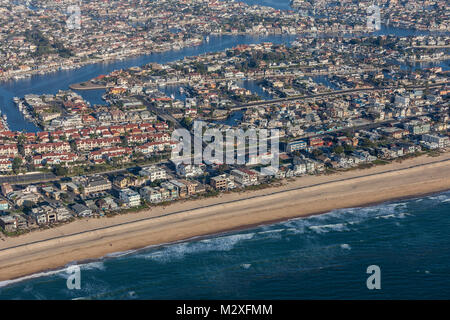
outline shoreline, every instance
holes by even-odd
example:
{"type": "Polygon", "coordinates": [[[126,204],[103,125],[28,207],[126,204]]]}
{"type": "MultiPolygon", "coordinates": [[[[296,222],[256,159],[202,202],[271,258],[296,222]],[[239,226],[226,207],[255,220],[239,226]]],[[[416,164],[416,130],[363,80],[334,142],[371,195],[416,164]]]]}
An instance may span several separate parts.
{"type": "MultiPolygon", "coordinates": [[[[153,249],[157,249],[165,246],[185,243],[224,236],[230,235],[234,233],[264,226],[268,226],[293,220],[302,219],[328,213],[333,211],[326,211],[322,212],[314,213],[308,215],[295,217],[287,219],[280,219],[244,226],[237,227],[220,232],[201,235],[185,239],[177,240],[171,242],[163,243],[122,251],[112,252],[100,257],[76,261],[76,265],[82,266],[92,263],[105,261],[116,258],[138,253],[138,252],[153,249]]],[[[67,265],[51,269],[45,269],[34,273],[28,274],[15,278],[7,280],[0,280],[0,288],[8,286],[12,284],[57,273],[64,272],[67,265]]],[[[368,203],[355,208],[363,208],[370,207],[382,204],[386,204],[403,200],[409,200],[434,195],[436,195],[450,191],[450,189],[440,191],[402,197],[386,201],[381,201],[372,203],[368,203]]]]}
{"type": "Polygon", "coordinates": [[[326,213],[337,209],[365,207],[400,199],[407,199],[424,196],[450,190],[450,154],[446,153],[436,158],[422,157],[362,170],[357,170],[326,176],[307,176],[288,182],[281,186],[245,193],[225,194],[219,197],[184,202],[161,208],[155,207],[151,209],[104,219],[79,220],[70,224],[0,241],[0,280],[10,280],[45,271],[58,270],[71,262],[76,261],[84,263],[106,258],[108,254],[143,249],[181,242],[191,241],[252,228],[264,225],[326,213]]]}

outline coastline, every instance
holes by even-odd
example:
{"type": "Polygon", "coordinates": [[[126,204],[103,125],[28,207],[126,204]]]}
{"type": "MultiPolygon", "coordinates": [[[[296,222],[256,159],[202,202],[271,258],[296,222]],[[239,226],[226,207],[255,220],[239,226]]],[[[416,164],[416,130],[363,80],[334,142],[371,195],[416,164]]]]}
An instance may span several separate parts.
{"type": "Polygon", "coordinates": [[[87,261],[94,260],[115,252],[121,252],[170,243],[186,241],[237,230],[246,229],[261,225],[328,212],[336,209],[367,206],[397,199],[410,198],[443,191],[450,189],[450,152],[437,157],[422,157],[362,170],[355,170],[327,176],[305,176],[277,187],[244,193],[232,193],[224,194],[217,198],[210,198],[176,203],[166,207],[159,207],[109,218],[82,220],[51,229],[34,232],[21,236],[0,241],[0,280],[14,279],[46,270],[55,270],[74,261],[87,261]]]}

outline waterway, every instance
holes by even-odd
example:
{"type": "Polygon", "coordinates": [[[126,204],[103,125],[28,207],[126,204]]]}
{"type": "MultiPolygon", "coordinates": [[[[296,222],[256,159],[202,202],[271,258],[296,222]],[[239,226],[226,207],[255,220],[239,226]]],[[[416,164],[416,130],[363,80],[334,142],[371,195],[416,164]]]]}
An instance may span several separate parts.
{"type": "MultiPolygon", "coordinates": [[[[242,35],[228,36],[211,36],[209,41],[195,47],[191,47],[160,53],[153,53],[121,60],[92,64],[73,70],[65,70],[43,75],[38,75],[25,79],[0,83],[0,111],[8,116],[8,123],[11,130],[16,131],[36,132],[40,130],[35,124],[25,120],[12,101],[13,97],[22,97],[27,93],[44,94],[53,94],[61,90],[67,90],[70,84],[86,81],[103,74],[107,74],[115,70],[139,66],[152,62],[163,63],[179,60],[185,57],[220,51],[243,44],[252,44],[264,42],[271,42],[277,44],[288,44],[298,37],[289,35],[250,36],[242,35]]],[[[381,30],[374,33],[376,35],[388,35],[405,36],[434,34],[432,32],[395,28],[391,26],[382,26],[381,30]]],[[[243,0],[248,4],[259,4],[273,7],[282,10],[290,9],[289,0],[243,0]]],[[[93,90],[91,91],[78,91],[90,104],[106,104],[101,98],[104,90],[93,90]]],[[[242,86],[265,99],[271,99],[270,95],[266,93],[253,81],[242,81],[242,86]]],[[[185,95],[179,93],[179,86],[162,88],[164,92],[169,95],[174,94],[175,98],[185,100],[185,95]]],[[[439,64],[445,71],[449,69],[448,61],[439,64]]],[[[319,81],[327,83],[332,87],[325,77],[319,81]]],[[[421,67],[425,64],[416,64],[414,68],[421,67]]],[[[404,64],[403,68],[407,68],[404,64]]]]}
{"type": "MultiPolygon", "coordinates": [[[[288,44],[297,38],[293,35],[249,36],[243,35],[227,36],[211,36],[209,42],[205,42],[199,46],[184,48],[180,50],[169,51],[161,53],[154,53],[142,56],[102,63],[90,64],[75,70],[65,70],[43,75],[36,75],[32,77],[15,81],[13,80],[0,83],[0,108],[1,112],[7,115],[10,129],[16,131],[38,132],[39,128],[24,119],[22,115],[12,101],[13,97],[22,97],[26,94],[30,93],[39,94],[54,94],[61,90],[67,90],[70,84],[86,81],[103,74],[107,74],[115,70],[124,69],[136,66],[141,66],[150,62],[165,63],[182,59],[185,57],[220,51],[237,46],[237,45],[270,42],[278,44],[288,44]]],[[[94,90],[92,91],[78,91],[82,96],[92,104],[105,104],[101,97],[103,90],[94,90]]]]}

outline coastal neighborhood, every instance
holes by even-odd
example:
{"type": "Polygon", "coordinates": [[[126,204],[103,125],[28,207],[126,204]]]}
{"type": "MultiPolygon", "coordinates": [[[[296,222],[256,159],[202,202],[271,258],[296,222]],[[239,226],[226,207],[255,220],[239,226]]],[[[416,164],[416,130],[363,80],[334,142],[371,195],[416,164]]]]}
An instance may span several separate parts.
{"type": "MultiPolygon", "coordinates": [[[[18,1],[0,0],[0,22],[3,26],[0,32],[0,80],[21,79],[40,74],[62,70],[67,70],[102,61],[115,60],[155,52],[164,52],[198,45],[206,41],[212,36],[237,35],[260,35],[277,34],[300,35],[311,33],[319,36],[326,33],[341,34],[366,33],[366,11],[373,1],[341,1],[341,6],[327,6],[325,1],[297,1],[293,10],[278,10],[268,7],[229,0],[144,1],[96,0],[76,2],[71,0],[60,0],[42,1],[36,0],[18,1]],[[68,13],[68,7],[77,5],[73,11],[68,13]]],[[[416,1],[383,0],[378,2],[382,9],[383,22],[396,27],[420,30],[449,31],[450,27],[448,10],[444,10],[446,2],[438,1],[423,1],[424,5],[416,1]]]]}
{"type": "Polygon", "coordinates": [[[36,132],[10,131],[6,122],[0,132],[1,207],[0,226],[5,234],[12,235],[88,217],[105,216],[167,204],[176,201],[206,197],[215,197],[224,192],[239,192],[268,187],[272,184],[304,176],[329,174],[370,167],[426,154],[436,156],[450,149],[449,131],[450,85],[448,72],[439,65],[448,60],[449,35],[436,35],[405,37],[369,35],[356,38],[336,37],[324,38],[300,37],[289,46],[270,43],[244,45],[164,64],[152,63],[139,67],[117,70],[52,94],[27,94],[14,98],[15,105],[25,120],[35,124],[40,130],[36,132]],[[176,130],[182,128],[193,133],[196,122],[225,133],[229,130],[278,130],[280,143],[278,154],[264,153],[249,155],[250,142],[243,145],[246,154],[245,163],[228,165],[224,162],[194,164],[173,162],[173,152],[181,142],[172,137],[176,130]],[[269,176],[261,174],[264,160],[279,157],[279,168],[269,176]],[[83,97],[83,93],[100,88],[103,92],[100,104],[90,102],[83,97]]]}
{"type": "MultiPolygon", "coordinates": [[[[288,55],[292,49],[267,43],[262,45],[242,46],[226,52],[191,58],[185,62],[166,66],[153,64],[144,69],[122,70],[94,80],[98,83],[113,83],[104,94],[105,105],[91,105],[74,91],[61,91],[55,95],[28,94],[16,100],[18,107],[46,131],[34,133],[0,131],[1,144],[1,207],[0,225],[5,234],[12,235],[88,217],[105,216],[202,197],[215,197],[224,192],[239,192],[269,187],[273,183],[309,175],[320,175],[364,168],[427,154],[435,156],[450,149],[449,130],[449,101],[448,76],[438,68],[421,70],[414,79],[400,70],[371,71],[357,79],[354,74],[341,76],[339,70],[331,81],[340,88],[334,90],[296,71],[294,64],[284,59],[289,66],[276,66],[279,72],[259,71],[266,74],[258,84],[271,89],[275,97],[266,101],[254,93],[247,94],[238,88],[236,77],[251,77],[248,68],[229,77],[207,71],[217,55],[232,58],[220,68],[240,65],[242,53],[256,55],[262,52],[288,55]],[[208,127],[222,130],[275,128],[280,132],[280,168],[270,176],[261,175],[262,158],[275,156],[259,154],[256,158],[247,157],[244,166],[212,163],[180,164],[173,161],[172,152],[180,142],[172,139],[173,130],[182,127],[192,130],[196,121],[202,121],[208,127]],[[183,100],[168,97],[161,88],[152,84],[153,70],[166,70],[155,81],[160,84],[173,77],[174,70],[190,68],[187,78],[192,79],[197,70],[190,66],[204,64],[204,76],[181,82],[183,90],[191,94],[183,100]],[[238,111],[241,119],[232,123],[222,120],[238,111]],[[433,82],[426,81],[433,74],[433,82]],[[246,100],[248,94],[255,98],[246,100]]],[[[265,60],[255,60],[256,66],[265,60]]],[[[346,65],[343,59],[339,65],[346,65]]]]}

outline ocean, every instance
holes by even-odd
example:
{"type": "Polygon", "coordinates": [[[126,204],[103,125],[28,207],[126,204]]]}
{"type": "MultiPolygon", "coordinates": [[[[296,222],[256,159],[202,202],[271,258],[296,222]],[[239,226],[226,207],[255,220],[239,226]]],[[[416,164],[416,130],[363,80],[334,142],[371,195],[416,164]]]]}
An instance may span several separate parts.
{"type": "Polygon", "coordinates": [[[134,251],[113,254],[93,262],[81,264],[80,290],[68,290],[66,283],[69,276],[65,269],[38,274],[16,281],[0,282],[0,299],[450,299],[450,191],[439,194],[407,200],[401,200],[368,207],[336,210],[328,213],[240,231],[134,251]],[[367,268],[373,265],[380,267],[380,290],[368,290],[366,283],[368,277],[367,268]]]}

